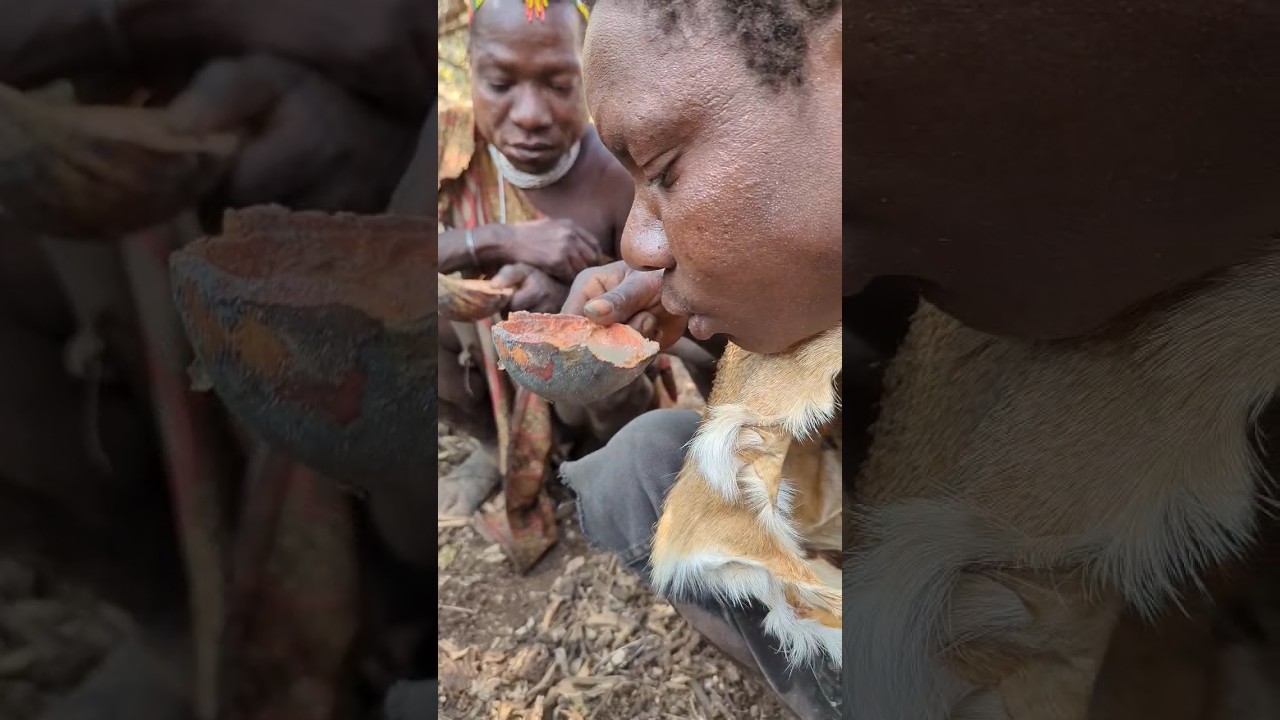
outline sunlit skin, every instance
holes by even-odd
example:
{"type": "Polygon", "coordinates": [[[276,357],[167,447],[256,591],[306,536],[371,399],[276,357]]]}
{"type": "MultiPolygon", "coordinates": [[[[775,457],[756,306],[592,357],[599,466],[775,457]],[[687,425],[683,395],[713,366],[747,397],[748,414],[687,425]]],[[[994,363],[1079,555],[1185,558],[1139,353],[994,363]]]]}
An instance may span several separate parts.
{"type": "Polygon", "coordinates": [[[1160,294],[1248,256],[1280,229],[1280,5],[1212,0],[1114,2],[1103,0],[859,0],[857,18],[850,18],[846,77],[850,88],[845,196],[847,290],[856,290],[875,275],[906,275],[923,281],[926,297],[968,324],[995,333],[1042,338],[1067,338],[1106,330],[1108,322],[1160,294]]]}
{"type": "MultiPolygon", "coordinates": [[[[568,290],[564,283],[603,255],[614,257],[632,198],[632,180],[604,147],[589,122],[581,77],[584,19],[572,2],[552,2],[545,10],[545,18],[528,19],[523,0],[486,0],[472,17],[469,44],[473,112],[478,134],[496,147],[519,170],[540,175],[550,169],[581,139],[580,153],[567,174],[546,187],[519,191],[545,220],[501,225],[497,216],[474,228],[474,247],[484,269],[513,289],[511,310],[555,309],[568,290]],[[572,233],[565,230],[564,220],[572,223],[572,233]],[[565,245],[570,234],[578,240],[565,245]]],[[[446,514],[470,514],[498,480],[496,430],[482,372],[459,362],[464,345],[448,323],[440,327],[439,393],[442,418],[481,441],[482,451],[439,483],[439,509],[446,514]]],[[[461,228],[442,231],[437,238],[439,263],[444,272],[477,269],[461,228]]]]}
{"type": "MultiPolygon", "coordinates": [[[[472,80],[472,105],[478,132],[504,154],[518,170],[539,174],[551,169],[576,141],[582,140],[577,163],[560,181],[544,188],[523,191],[531,203],[547,217],[571,219],[597,239],[606,256],[617,257],[617,242],[632,198],[629,178],[600,142],[590,123],[581,79],[584,20],[572,2],[557,2],[547,6],[544,19],[527,20],[524,0],[487,0],[473,16],[469,45],[472,80]]],[[[441,257],[448,256],[447,237],[441,257]]]]}
{"type": "Polygon", "coordinates": [[[841,22],[839,13],[811,31],[803,85],[774,89],[747,67],[737,38],[713,25],[688,23],[678,36],[663,36],[642,3],[600,3],[593,12],[583,56],[587,99],[602,141],[631,173],[637,193],[622,238],[622,256],[633,269],[662,269],[662,305],[671,313],[688,316],[690,333],[701,339],[722,333],[749,351],[777,352],[833,326],[841,318],[841,22]]]}

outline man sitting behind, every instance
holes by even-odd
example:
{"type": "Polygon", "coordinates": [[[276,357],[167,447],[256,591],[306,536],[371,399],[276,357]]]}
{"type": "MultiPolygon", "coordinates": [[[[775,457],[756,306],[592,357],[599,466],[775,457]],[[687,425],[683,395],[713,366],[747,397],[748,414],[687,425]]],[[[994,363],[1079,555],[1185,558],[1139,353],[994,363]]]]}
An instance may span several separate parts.
{"type": "MultiPolygon", "coordinates": [[[[574,1],[552,1],[542,14],[529,13],[523,0],[485,0],[474,4],[469,40],[472,105],[441,107],[438,164],[439,272],[495,275],[498,282],[516,289],[509,309],[555,313],[560,307],[576,274],[617,253],[618,244],[634,195],[630,177],[605,148],[590,123],[582,87],[581,58],[586,16],[574,1]]],[[[481,441],[482,447],[439,484],[439,512],[464,515],[473,512],[498,481],[495,426],[490,407],[478,349],[468,347],[469,325],[444,324],[440,329],[439,392],[441,418],[481,441]]]]}

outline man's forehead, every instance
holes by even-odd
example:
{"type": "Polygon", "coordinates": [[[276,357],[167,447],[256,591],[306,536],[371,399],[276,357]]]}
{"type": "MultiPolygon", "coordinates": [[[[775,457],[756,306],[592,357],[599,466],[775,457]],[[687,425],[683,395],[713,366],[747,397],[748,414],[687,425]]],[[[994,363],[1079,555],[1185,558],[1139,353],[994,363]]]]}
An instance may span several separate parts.
{"type": "Polygon", "coordinates": [[[651,115],[650,108],[657,96],[664,95],[665,87],[645,83],[645,58],[634,54],[629,45],[633,37],[610,15],[597,11],[588,30],[583,53],[584,90],[600,137],[614,154],[622,154],[621,139],[630,134],[635,126],[644,126],[642,118],[651,115]]]}
{"type": "Polygon", "coordinates": [[[671,94],[678,89],[669,82],[671,73],[682,72],[679,47],[669,46],[650,28],[638,23],[640,13],[614,2],[597,7],[587,31],[583,53],[584,78],[589,95],[594,91],[632,107],[644,104],[649,97],[660,94],[671,94]]]}
{"type": "MultiPolygon", "coordinates": [[[[735,79],[728,76],[720,48],[712,46],[716,41],[700,32],[677,37],[665,36],[658,32],[653,17],[627,3],[611,2],[597,6],[587,33],[583,56],[584,79],[587,99],[598,128],[606,142],[615,142],[619,136],[643,132],[653,124],[661,125],[678,115],[700,112],[710,106],[721,106],[729,89],[737,85],[735,79]],[[720,76],[724,82],[706,82],[706,73],[720,76]]],[[[730,65],[735,69],[738,61],[734,56],[730,65]]]]}
{"type": "MultiPolygon", "coordinates": [[[[527,18],[523,3],[510,0],[488,0],[471,20],[471,39],[473,53],[503,57],[550,53],[554,53],[558,56],[578,58],[582,33],[582,21],[573,5],[568,3],[556,3],[546,8],[545,18],[527,18]]],[[[521,57],[522,60],[534,59],[521,57]]]]}
{"type": "Polygon", "coordinates": [[[591,20],[587,28],[584,52],[595,52],[600,62],[625,63],[629,58],[631,62],[644,62],[649,53],[662,50],[662,34],[651,17],[653,11],[645,9],[642,2],[615,2],[598,4],[592,12],[591,20]],[[642,53],[646,57],[634,57],[637,52],[642,53]],[[597,39],[593,50],[593,38],[597,39]]]}

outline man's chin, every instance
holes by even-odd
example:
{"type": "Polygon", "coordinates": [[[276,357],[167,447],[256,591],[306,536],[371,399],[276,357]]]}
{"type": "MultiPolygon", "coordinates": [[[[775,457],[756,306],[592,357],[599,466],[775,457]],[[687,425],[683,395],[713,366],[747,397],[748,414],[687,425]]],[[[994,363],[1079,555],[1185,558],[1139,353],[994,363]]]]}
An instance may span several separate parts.
{"type": "Polygon", "coordinates": [[[720,337],[724,337],[738,347],[748,352],[760,355],[769,355],[776,354],[788,349],[792,345],[784,343],[764,341],[762,342],[750,337],[744,338],[720,335],[720,337]]]}
{"type": "Polygon", "coordinates": [[[722,335],[735,345],[749,352],[760,355],[772,355],[791,350],[800,345],[817,337],[820,333],[805,337],[750,337],[746,336],[722,335]]]}

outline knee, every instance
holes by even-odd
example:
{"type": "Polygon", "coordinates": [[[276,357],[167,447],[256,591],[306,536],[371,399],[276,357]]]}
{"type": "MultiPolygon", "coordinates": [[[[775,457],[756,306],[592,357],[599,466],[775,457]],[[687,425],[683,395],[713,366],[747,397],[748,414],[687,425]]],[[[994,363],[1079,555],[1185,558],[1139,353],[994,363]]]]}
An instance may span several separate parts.
{"type": "Polygon", "coordinates": [[[580,519],[584,533],[597,546],[621,554],[628,563],[646,558],[653,528],[667,493],[673,484],[683,462],[685,446],[692,436],[699,418],[696,412],[685,410],[656,410],[642,415],[626,425],[601,449],[578,460],[561,465],[561,478],[577,494],[580,519]]]}
{"type": "Polygon", "coordinates": [[[565,463],[562,469],[568,481],[585,489],[606,493],[617,500],[615,504],[645,503],[658,510],[683,463],[686,446],[696,430],[699,414],[688,410],[664,409],[644,413],[625,425],[599,450],[575,462],[565,463]]]}

